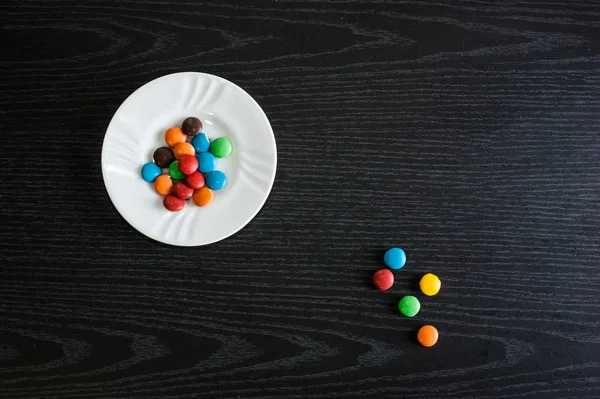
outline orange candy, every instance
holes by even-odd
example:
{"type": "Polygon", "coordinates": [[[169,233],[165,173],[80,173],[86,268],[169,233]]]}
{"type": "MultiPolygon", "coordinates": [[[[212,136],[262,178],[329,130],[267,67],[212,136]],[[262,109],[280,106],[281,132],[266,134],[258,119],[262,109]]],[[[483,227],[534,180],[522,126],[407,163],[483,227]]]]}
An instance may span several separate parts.
{"type": "Polygon", "coordinates": [[[208,205],[212,202],[213,198],[213,192],[207,187],[202,187],[194,192],[193,196],[193,200],[196,205],[202,207],[208,205]]]}
{"type": "Polygon", "coordinates": [[[173,184],[171,179],[168,174],[164,174],[157,177],[154,183],[156,192],[161,195],[164,196],[169,195],[171,192],[173,184]]]}
{"type": "Polygon", "coordinates": [[[183,155],[189,155],[194,156],[195,154],[195,150],[191,143],[183,142],[176,145],[173,152],[176,159],[180,159],[183,155]]]}
{"type": "Polygon", "coordinates": [[[434,327],[430,325],[425,325],[420,328],[418,332],[417,339],[422,346],[427,347],[432,347],[437,343],[439,335],[438,330],[434,327]]]}
{"type": "Polygon", "coordinates": [[[186,142],[187,138],[187,137],[182,131],[179,127],[175,127],[168,129],[165,134],[165,140],[168,146],[170,147],[174,147],[178,144],[181,143],[186,142]]]}

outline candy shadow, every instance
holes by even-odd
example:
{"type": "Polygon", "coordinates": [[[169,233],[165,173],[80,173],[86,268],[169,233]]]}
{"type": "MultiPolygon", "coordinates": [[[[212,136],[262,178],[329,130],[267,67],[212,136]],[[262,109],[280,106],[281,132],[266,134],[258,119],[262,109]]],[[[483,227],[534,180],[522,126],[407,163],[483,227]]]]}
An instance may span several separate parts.
{"type": "Polygon", "coordinates": [[[401,314],[398,307],[398,304],[402,296],[394,296],[388,303],[388,309],[393,313],[402,318],[407,318],[401,314]]]}
{"type": "Polygon", "coordinates": [[[420,293],[420,288],[419,284],[422,277],[422,274],[417,274],[413,272],[409,278],[409,283],[411,288],[412,294],[410,295],[414,295],[420,293]]]}
{"type": "Polygon", "coordinates": [[[372,289],[377,290],[373,283],[373,274],[378,270],[373,270],[375,271],[367,271],[363,272],[362,280],[363,284],[364,287],[372,289]]]}
{"type": "Polygon", "coordinates": [[[409,342],[411,342],[413,346],[420,347],[421,347],[421,345],[418,341],[417,336],[418,338],[418,332],[420,328],[420,327],[424,325],[422,322],[418,322],[416,327],[411,330],[406,332],[407,333],[406,337],[409,342]]]}
{"type": "Polygon", "coordinates": [[[368,288],[378,291],[375,287],[373,283],[373,275],[379,270],[387,268],[383,261],[383,256],[386,251],[377,250],[373,250],[365,248],[362,252],[368,254],[368,257],[364,260],[365,264],[368,268],[368,270],[364,272],[362,279],[363,285],[368,288]]]}

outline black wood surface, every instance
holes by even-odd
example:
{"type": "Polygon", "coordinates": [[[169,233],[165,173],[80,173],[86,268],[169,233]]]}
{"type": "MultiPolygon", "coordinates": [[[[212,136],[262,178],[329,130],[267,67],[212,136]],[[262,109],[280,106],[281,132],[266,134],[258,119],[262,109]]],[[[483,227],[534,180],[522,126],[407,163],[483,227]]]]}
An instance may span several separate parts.
{"type": "Polygon", "coordinates": [[[306,398],[329,397],[382,398],[600,398],[600,1],[302,1],[131,1],[9,1],[2,4],[1,113],[2,134],[1,155],[0,398],[306,398]],[[270,197],[260,214],[241,233],[209,247],[177,248],[155,243],[130,227],[115,210],[104,189],[100,166],[101,143],[109,120],[122,101],[139,86],[159,76],[179,71],[201,71],[219,75],[245,88],[262,106],[273,125],[278,146],[278,174],[270,197]],[[397,245],[407,250],[408,261],[390,292],[377,292],[368,280],[381,267],[384,249],[397,245]],[[429,270],[442,277],[443,290],[429,299],[418,293],[417,278],[429,270]],[[413,319],[400,317],[395,306],[399,298],[410,293],[422,298],[422,311],[413,319]],[[422,324],[433,324],[441,331],[438,345],[428,350],[416,344],[416,330],[422,324]]]}

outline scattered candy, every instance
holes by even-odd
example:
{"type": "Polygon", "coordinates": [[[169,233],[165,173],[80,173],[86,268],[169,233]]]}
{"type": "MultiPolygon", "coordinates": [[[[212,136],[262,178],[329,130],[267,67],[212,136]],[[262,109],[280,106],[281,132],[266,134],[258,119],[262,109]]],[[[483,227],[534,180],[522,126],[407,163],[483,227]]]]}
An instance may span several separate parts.
{"type": "Polygon", "coordinates": [[[183,133],[189,136],[197,136],[200,132],[202,128],[202,124],[200,120],[198,118],[194,117],[189,117],[184,120],[182,124],[181,129],[183,133]]]}
{"type": "Polygon", "coordinates": [[[381,269],[376,272],[373,276],[373,282],[377,289],[383,291],[387,290],[393,286],[394,282],[394,276],[392,272],[388,269],[381,269]]]}
{"type": "Polygon", "coordinates": [[[213,198],[213,192],[209,188],[205,186],[195,191],[193,195],[193,202],[198,206],[202,207],[208,205],[212,202],[213,198]]]}
{"type": "Polygon", "coordinates": [[[181,156],[178,162],[178,166],[180,171],[185,175],[189,175],[197,171],[199,166],[198,161],[195,156],[186,154],[181,156]]]}
{"type": "Polygon", "coordinates": [[[216,164],[216,159],[214,155],[208,152],[204,152],[197,155],[197,159],[199,164],[198,170],[203,173],[208,173],[214,171],[216,164]]]}
{"type": "Polygon", "coordinates": [[[173,180],[182,180],[186,177],[185,176],[180,170],[178,164],[179,166],[179,161],[174,161],[169,167],[169,174],[173,180]]]}
{"type": "Polygon", "coordinates": [[[161,175],[162,171],[160,167],[154,163],[150,162],[151,163],[147,163],[142,167],[141,172],[142,178],[147,182],[153,182],[155,181],[157,177],[161,175]]]}
{"type": "Polygon", "coordinates": [[[190,143],[184,142],[176,145],[173,151],[176,159],[180,159],[183,155],[189,155],[193,156],[195,155],[195,151],[193,146],[190,143]]]}
{"type": "Polygon", "coordinates": [[[171,193],[172,188],[173,184],[171,179],[169,175],[168,174],[164,174],[158,177],[157,177],[154,183],[155,183],[155,188],[156,192],[160,195],[165,196],[171,193]]]}
{"type": "Polygon", "coordinates": [[[205,186],[205,179],[203,174],[198,171],[195,171],[195,172],[187,176],[186,175],[185,181],[188,186],[194,189],[199,189],[205,186]]]}
{"type": "Polygon", "coordinates": [[[420,308],[420,302],[416,297],[412,296],[404,296],[399,302],[398,307],[400,312],[405,316],[409,317],[413,317],[419,312],[420,308]]]}
{"type": "Polygon", "coordinates": [[[173,194],[179,198],[184,200],[187,199],[191,198],[195,190],[189,187],[184,183],[180,181],[176,182],[173,186],[173,194]]]}
{"type": "Polygon", "coordinates": [[[175,212],[182,210],[184,208],[185,202],[184,200],[175,196],[176,195],[169,194],[164,198],[163,203],[166,209],[170,211],[175,212]]]}
{"type": "Polygon", "coordinates": [[[436,295],[439,291],[441,287],[441,282],[439,278],[435,275],[431,273],[426,273],[422,278],[419,283],[421,291],[428,296],[432,296],[436,295]]]}
{"type": "Polygon", "coordinates": [[[230,155],[232,151],[232,145],[229,139],[225,138],[218,138],[210,144],[210,151],[215,157],[220,158],[224,158],[230,155]]]}
{"type": "Polygon", "coordinates": [[[220,190],[226,185],[227,181],[226,176],[223,172],[219,171],[213,171],[205,175],[205,182],[206,186],[212,190],[220,190]]]}
{"type": "Polygon", "coordinates": [[[160,147],[154,152],[153,157],[156,164],[161,168],[168,168],[171,163],[175,161],[175,157],[171,148],[167,147],[160,147]]]}
{"type": "MultiPolygon", "coordinates": [[[[419,312],[421,307],[420,302],[415,296],[408,295],[401,298],[398,304],[398,308],[401,314],[407,317],[415,317],[419,312]]],[[[441,290],[441,281],[435,274],[427,273],[421,279],[419,283],[420,289],[422,293],[428,296],[434,296],[441,290]]],[[[402,268],[406,262],[406,256],[403,250],[395,247],[387,250],[384,256],[384,263],[391,269],[397,270],[402,268]]],[[[424,325],[418,330],[417,339],[420,344],[425,347],[432,347],[437,343],[439,336],[438,330],[434,326],[428,325],[424,325]]],[[[381,269],[373,274],[373,283],[377,289],[384,291],[389,289],[393,286],[395,278],[393,273],[388,269],[381,269]]]]}
{"type": "MultiPolygon", "coordinates": [[[[211,142],[206,134],[202,133],[203,123],[196,117],[189,117],[183,120],[181,127],[172,127],[165,132],[164,137],[167,145],[156,149],[153,154],[153,161],[144,165],[141,170],[142,177],[145,181],[154,183],[155,191],[160,195],[164,196],[163,203],[166,209],[176,212],[184,208],[186,200],[191,198],[195,204],[202,207],[212,203],[214,194],[212,190],[220,190],[227,185],[227,177],[223,172],[215,170],[218,158],[224,158],[230,155],[232,151],[232,144],[230,140],[224,137],[218,138],[211,142]],[[168,169],[168,173],[162,174],[162,169],[168,169]]],[[[389,289],[393,283],[393,274],[389,283],[388,270],[382,270],[373,277],[374,284],[381,290],[389,289]]]]}
{"type": "Polygon", "coordinates": [[[401,268],[405,265],[406,261],[406,256],[403,250],[399,248],[391,248],[386,251],[384,258],[384,263],[391,269],[397,270],[401,268]]]}
{"type": "Polygon", "coordinates": [[[187,137],[182,131],[179,127],[175,127],[168,129],[165,134],[165,140],[168,146],[170,147],[174,147],[178,144],[181,143],[186,142],[187,138],[187,137]]]}
{"type": "Polygon", "coordinates": [[[420,328],[417,335],[417,339],[420,344],[425,347],[432,347],[437,343],[439,336],[438,330],[433,326],[429,325],[425,325],[420,328]]]}
{"type": "Polygon", "coordinates": [[[210,142],[208,138],[204,133],[200,133],[200,134],[194,137],[191,142],[197,153],[201,153],[209,151],[210,146],[210,142]]]}

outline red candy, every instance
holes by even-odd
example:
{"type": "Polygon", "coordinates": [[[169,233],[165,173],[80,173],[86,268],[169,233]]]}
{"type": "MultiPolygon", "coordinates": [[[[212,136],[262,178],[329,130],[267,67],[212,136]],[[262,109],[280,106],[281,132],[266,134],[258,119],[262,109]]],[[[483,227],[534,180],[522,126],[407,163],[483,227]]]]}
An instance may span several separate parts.
{"type": "Polygon", "coordinates": [[[187,185],[188,186],[194,189],[198,189],[203,187],[205,184],[205,180],[204,176],[201,172],[197,171],[195,171],[195,172],[187,176],[186,175],[185,181],[187,185]]]}
{"type": "Polygon", "coordinates": [[[390,270],[386,269],[381,269],[376,272],[373,277],[373,282],[377,289],[384,291],[392,287],[394,283],[394,275],[390,270]]]}
{"type": "Polygon", "coordinates": [[[184,208],[185,202],[184,200],[179,198],[174,195],[170,194],[165,197],[163,201],[163,206],[170,211],[175,212],[182,210],[184,208]]]}
{"type": "Polygon", "coordinates": [[[186,154],[187,155],[182,155],[179,159],[179,163],[178,165],[179,169],[183,174],[188,175],[192,174],[197,171],[199,166],[198,161],[195,156],[190,155],[186,154]]]}
{"type": "Polygon", "coordinates": [[[185,183],[181,182],[176,182],[173,186],[173,193],[179,198],[184,200],[187,199],[191,198],[194,192],[194,189],[187,186],[185,183]]]}
{"type": "Polygon", "coordinates": [[[153,154],[154,163],[145,166],[145,171],[150,166],[155,167],[152,174],[142,173],[142,178],[147,181],[153,181],[156,192],[164,197],[163,204],[166,209],[173,212],[181,211],[185,206],[185,201],[191,199],[197,206],[202,207],[209,205],[213,199],[213,189],[221,189],[226,181],[224,173],[219,171],[214,171],[215,154],[224,156],[231,152],[231,142],[225,138],[216,138],[212,144],[206,134],[201,134],[202,128],[202,123],[197,117],[188,117],[183,122],[181,127],[172,127],[165,132],[165,137],[168,147],[160,147],[153,154]],[[196,155],[203,155],[199,157],[203,163],[203,172],[199,170],[200,162],[196,155]],[[160,168],[169,170],[160,176],[160,168]],[[222,151],[226,146],[227,154],[222,151]],[[223,144],[217,148],[213,148],[218,144],[223,144]],[[204,155],[209,155],[205,162],[204,155]],[[210,153],[204,153],[210,150],[210,153]]]}

